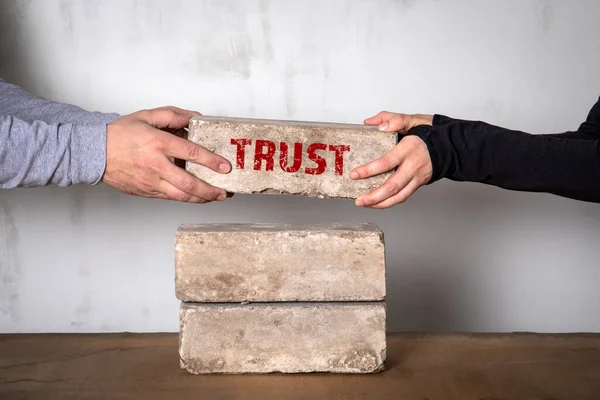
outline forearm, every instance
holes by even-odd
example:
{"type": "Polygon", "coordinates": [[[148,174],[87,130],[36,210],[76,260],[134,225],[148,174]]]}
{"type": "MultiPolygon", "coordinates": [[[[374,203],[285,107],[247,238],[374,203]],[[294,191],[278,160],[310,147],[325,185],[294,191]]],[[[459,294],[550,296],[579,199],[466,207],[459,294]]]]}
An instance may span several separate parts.
{"type": "Polygon", "coordinates": [[[426,142],[431,155],[433,166],[433,176],[431,182],[443,178],[459,181],[479,182],[513,190],[551,193],[562,196],[587,201],[600,202],[600,139],[573,137],[566,135],[534,135],[493,126],[483,122],[456,120],[441,116],[436,116],[432,127],[419,126],[410,133],[418,135],[426,142]]]}
{"type": "Polygon", "coordinates": [[[118,118],[119,114],[111,113],[90,112],[76,106],[52,101],[32,95],[22,88],[18,86],[8,83],[0,79],[0,115],[11,116],[26,121],[43,121],[50,124],[57,123],[68,123],[80,125],[97,125],[106,124],[118,118]]]}
{"type": "Polygon", "coordinates": [[[41,121],[30,122],[10,116],[0,117],[0,189],[20,187],[30,187],[50,185],[67,186],[77,184],[96,184],[102,179],[106,161],[106,123],[81,125],[54,123],[49,124],[41,121]]]}

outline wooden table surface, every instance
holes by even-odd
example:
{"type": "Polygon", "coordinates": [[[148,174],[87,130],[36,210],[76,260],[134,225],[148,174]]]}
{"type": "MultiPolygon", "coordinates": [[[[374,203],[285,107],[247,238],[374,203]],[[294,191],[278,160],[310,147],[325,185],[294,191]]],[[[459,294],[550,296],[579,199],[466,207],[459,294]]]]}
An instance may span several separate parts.
{"type": "Polygon", "coordinates": [[[177,334],[16,335],[0,335],[0,399],[269,399],[444,399],[494,399],[556,400],[561,399],[600,399],[600,334],[557,335],[517,334],[425,334],[403,333],[388,335],[388,358],[385,372],[371,375],[306,374],[302,375],[269,374],[265,375],[212,375],[194,376],[179,368],[177,334]]]}

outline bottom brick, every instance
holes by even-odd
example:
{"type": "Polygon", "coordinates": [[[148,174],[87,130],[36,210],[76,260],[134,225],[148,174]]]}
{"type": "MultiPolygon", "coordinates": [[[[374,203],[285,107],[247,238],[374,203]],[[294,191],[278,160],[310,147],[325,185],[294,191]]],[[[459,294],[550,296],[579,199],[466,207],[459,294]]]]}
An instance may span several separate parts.
{"type": "Polygon", "coordinates": [[[223,373],[265,373],[276,372],[293,373],[316,372],[351,373],[371,373],[383,370],[386,353],[386,310],[384,302],[334,303],[294,303],[216,304],[182,303],[180,311],[180,322],[179,349],[182,368],[194,374],[223,373]]]}

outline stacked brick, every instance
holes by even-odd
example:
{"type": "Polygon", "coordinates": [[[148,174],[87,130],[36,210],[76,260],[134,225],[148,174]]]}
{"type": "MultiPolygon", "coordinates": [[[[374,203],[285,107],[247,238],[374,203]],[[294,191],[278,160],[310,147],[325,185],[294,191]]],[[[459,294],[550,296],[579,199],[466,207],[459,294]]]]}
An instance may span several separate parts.
{"type": "Polygon", "coordinates": [[[182,302],[180,313],[180,352],[181,366],[194,374],[211,373],[326,372],[367,373],[382,370],[386,352],[385,327],[385,252],[382,232],[375,225],[316,225],[308,226],[273,224],[217,224],[213,225],[182,225],[176,234],[176,294],[182,302]]]}
{"type": "MultiPolygon", "coordinates": [[[[302,373],[306,372],[371,373],[383,370],[386,356],[385,247],[383,232],[374,224],[322,224],[310,225],[276,224],[184,224],[176,231],[175,264],[176,297],[180,300],[180,367],[194,374],[223,373],[302,373]]],[[[396,144],[396,136],[348,125],[226,119],[199,117],[191,121],[189,139],[232,160],[235,166],[229,175],[220,175],[198,165],[188,164],[187,170],[209,183],[237,193],[289,193],[318,197],[354,197],[380,185],[385,175],[357,182],[347,178],[350,169],[378,157],[396,144]]]]}

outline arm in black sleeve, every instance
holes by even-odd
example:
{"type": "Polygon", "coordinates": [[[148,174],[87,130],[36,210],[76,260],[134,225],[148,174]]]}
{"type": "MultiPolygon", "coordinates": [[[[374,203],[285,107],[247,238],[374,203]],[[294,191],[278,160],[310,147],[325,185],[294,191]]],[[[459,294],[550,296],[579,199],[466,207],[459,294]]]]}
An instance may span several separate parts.
{"type": "Polygon", "coordinates": [[[511,190],[550,193],[565,197],[592,202],[600,202],[600,115],[600,108],[597,102],[585,123],[581,126],[576,135],[569,134],[549,135],[534,135],[518,131],[510,130],[477,121],[456,120],[440,115],[434,116],[433,125],[414,127],[409,133],[421,137],[428,146],[433,166],[433,175],[430,183],[443,178],[458,181],[480,182],[511,190]]]}

